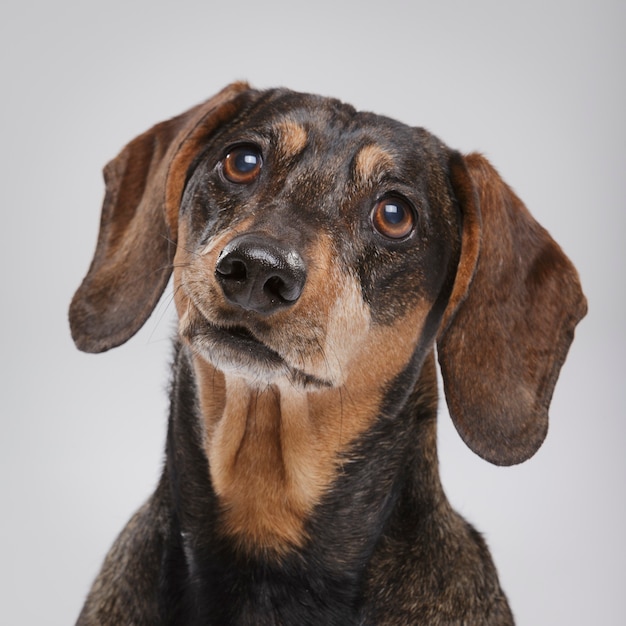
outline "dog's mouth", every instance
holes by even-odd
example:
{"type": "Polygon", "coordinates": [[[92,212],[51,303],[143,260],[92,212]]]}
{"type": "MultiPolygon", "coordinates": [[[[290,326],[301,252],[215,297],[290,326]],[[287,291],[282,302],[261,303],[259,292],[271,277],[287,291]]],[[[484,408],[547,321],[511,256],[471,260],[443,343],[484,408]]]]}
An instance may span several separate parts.
{"type": "Polygon", "coordinates": [[[241,325],[221,325],[213,323],[203,318],[182,330],[183,337],[187,339],[195,352],[215,366],[219,370],[240,375],[257,382],[271,382],[279,378],[286,378],[292,382],[307,387],[327,387],[331,384],[289,364],[280,354],[261,339],[248,327],[241,325]]]}
{"type": "Polygon", "coordinates": [[[223,347],[232,349],[238,356],[242,355],[260,360],[267,364],[271,363],[279,366],[285,362],[278,353],[260,340],[247,328],[243,326],[233,326],[221,327],[207,323],[207,325],[216,342],[223,344],[223,347]]]}

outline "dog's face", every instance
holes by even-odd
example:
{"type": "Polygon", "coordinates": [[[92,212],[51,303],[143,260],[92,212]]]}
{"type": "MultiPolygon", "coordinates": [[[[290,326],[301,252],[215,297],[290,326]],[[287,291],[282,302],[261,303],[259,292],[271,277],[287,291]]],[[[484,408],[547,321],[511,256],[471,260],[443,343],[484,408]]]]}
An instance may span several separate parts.
{"type": "Polygon", "coordinates": [[[301,392],[335,391],[343,397],[377,389],[370,420],[386,387],[410,364],[414,377],[403,377],[403,393],[410,393],[424,355],[436,345],[450,413],[462,438],[476,453],[497,464],[521,463],[538,449],[547,432],[549,402],[576,326],[587,310],[577,274],[567,257],[485,159],[479,155],[461,156],[425,131],[351,108],[334,100],[281,90],[257,91],[240,82],[230,86],[206,102],[147,131],[128,144],[104,170],[107,187],[97,248],[90,268],[69,309],[73,336],[80,349],[95,353],[122,344],[138,330],[154,308],[173,270],[181,337],[202,363],[251,385],[287,384],[301,392]]]}
{"type": "Polygon", "coordinates": [[[174,264],[175,295],[182,337],[202,356],[222,371],[233,372],[262,385],[281,380],[309,387],[336,387],[344,384],[357,363],[365,363],[393,375],[408,361],[425,335],[432,341],[437,326],[425,329],[427,317],[438,300],[448,300],[460,252],[461,216],[446,178],[448,150],[429,134],[382,117],[360,112],[332,100],[280,91],[245,110],[234,123],[221,129],[190,168],[180,209],[178,248],[174,264]]]}

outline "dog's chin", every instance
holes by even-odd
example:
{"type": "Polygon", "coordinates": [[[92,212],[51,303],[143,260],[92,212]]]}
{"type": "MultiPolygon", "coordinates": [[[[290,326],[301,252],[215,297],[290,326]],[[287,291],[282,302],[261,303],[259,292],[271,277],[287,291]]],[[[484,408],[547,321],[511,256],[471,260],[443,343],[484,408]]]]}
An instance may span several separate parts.
{"type": "Polygon", "coordinates": [[[332,384],[304,371],[289,365],[279,353],[253,335],[251,331],[242,326],[220,326],[203,319],[201,324],[195,324],[184,329],[181,333],[191,346],[195,353],[210,363],[217,369],[225,373],[241,377],[256,385],[266,385],[286,381],[293,386],[309,389],[328,388],[332,384]]]}

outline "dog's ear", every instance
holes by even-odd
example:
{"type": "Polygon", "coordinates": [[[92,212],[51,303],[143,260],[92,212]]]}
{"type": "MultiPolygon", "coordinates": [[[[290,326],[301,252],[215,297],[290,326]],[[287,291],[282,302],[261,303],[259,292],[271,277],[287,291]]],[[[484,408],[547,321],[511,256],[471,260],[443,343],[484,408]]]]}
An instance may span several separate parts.
{"type": "Polygon", "coordinates": [[[544,441],[548,426],[548,409],[559,372],[573,338],[575,326],[586,313],[586,301],[582,293],[577,273],[569,260],[550,236],[532,217],[524,205],[483,156],[474,154],[464,157],[455,152],[450,159],[450,176],[463,222],[461,255],[453,290],[438,337],[438,353],[449,411],[459,433],[468,446],[484,459],[499,465],[509,465],[521,462],[532,456],[544,441]]]}
{"type": "Polygon", "coordinates": [[[249,88],[245,83],[234,83],[206,102],[170,120],[158,124],[129,143],[115,159],[106,165],[104,172],[106,189],[96,250],[88,272],[72,301],[69,314],[72,335],[78,348],[87,352],[101,352],[122,344],[136,333],[150,315],[165,288],[171,273],[177,237],[178,210],[188,168],[212,132],[236,115],[249,88]]]}

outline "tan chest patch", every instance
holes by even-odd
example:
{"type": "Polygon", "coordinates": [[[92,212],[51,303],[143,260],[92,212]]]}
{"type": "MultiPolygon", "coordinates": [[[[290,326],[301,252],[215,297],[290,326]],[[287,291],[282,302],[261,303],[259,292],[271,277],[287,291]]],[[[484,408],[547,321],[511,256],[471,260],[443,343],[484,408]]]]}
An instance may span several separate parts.
{"type": "Polygon", "coordinates": [[[261,388],[251,386],[248,381],[230,374],[224,375],[198,356],[194,362],[200,388],[205,434],[205,446],[212,482],[222,506],[223,532],[236,539],[243,550],[280,555],[306,542],[305,522],[333,483],[341,466],[342,455],[357,438],[369,429],[378,417],[387,384],[406,365],[414,350],[423,316],[415,312],[412,320],[403,320],[398,326],[374,328],[354,357],[343,385],[335,388],[311,391],[296,388],[287,380],[261,388]]]}

